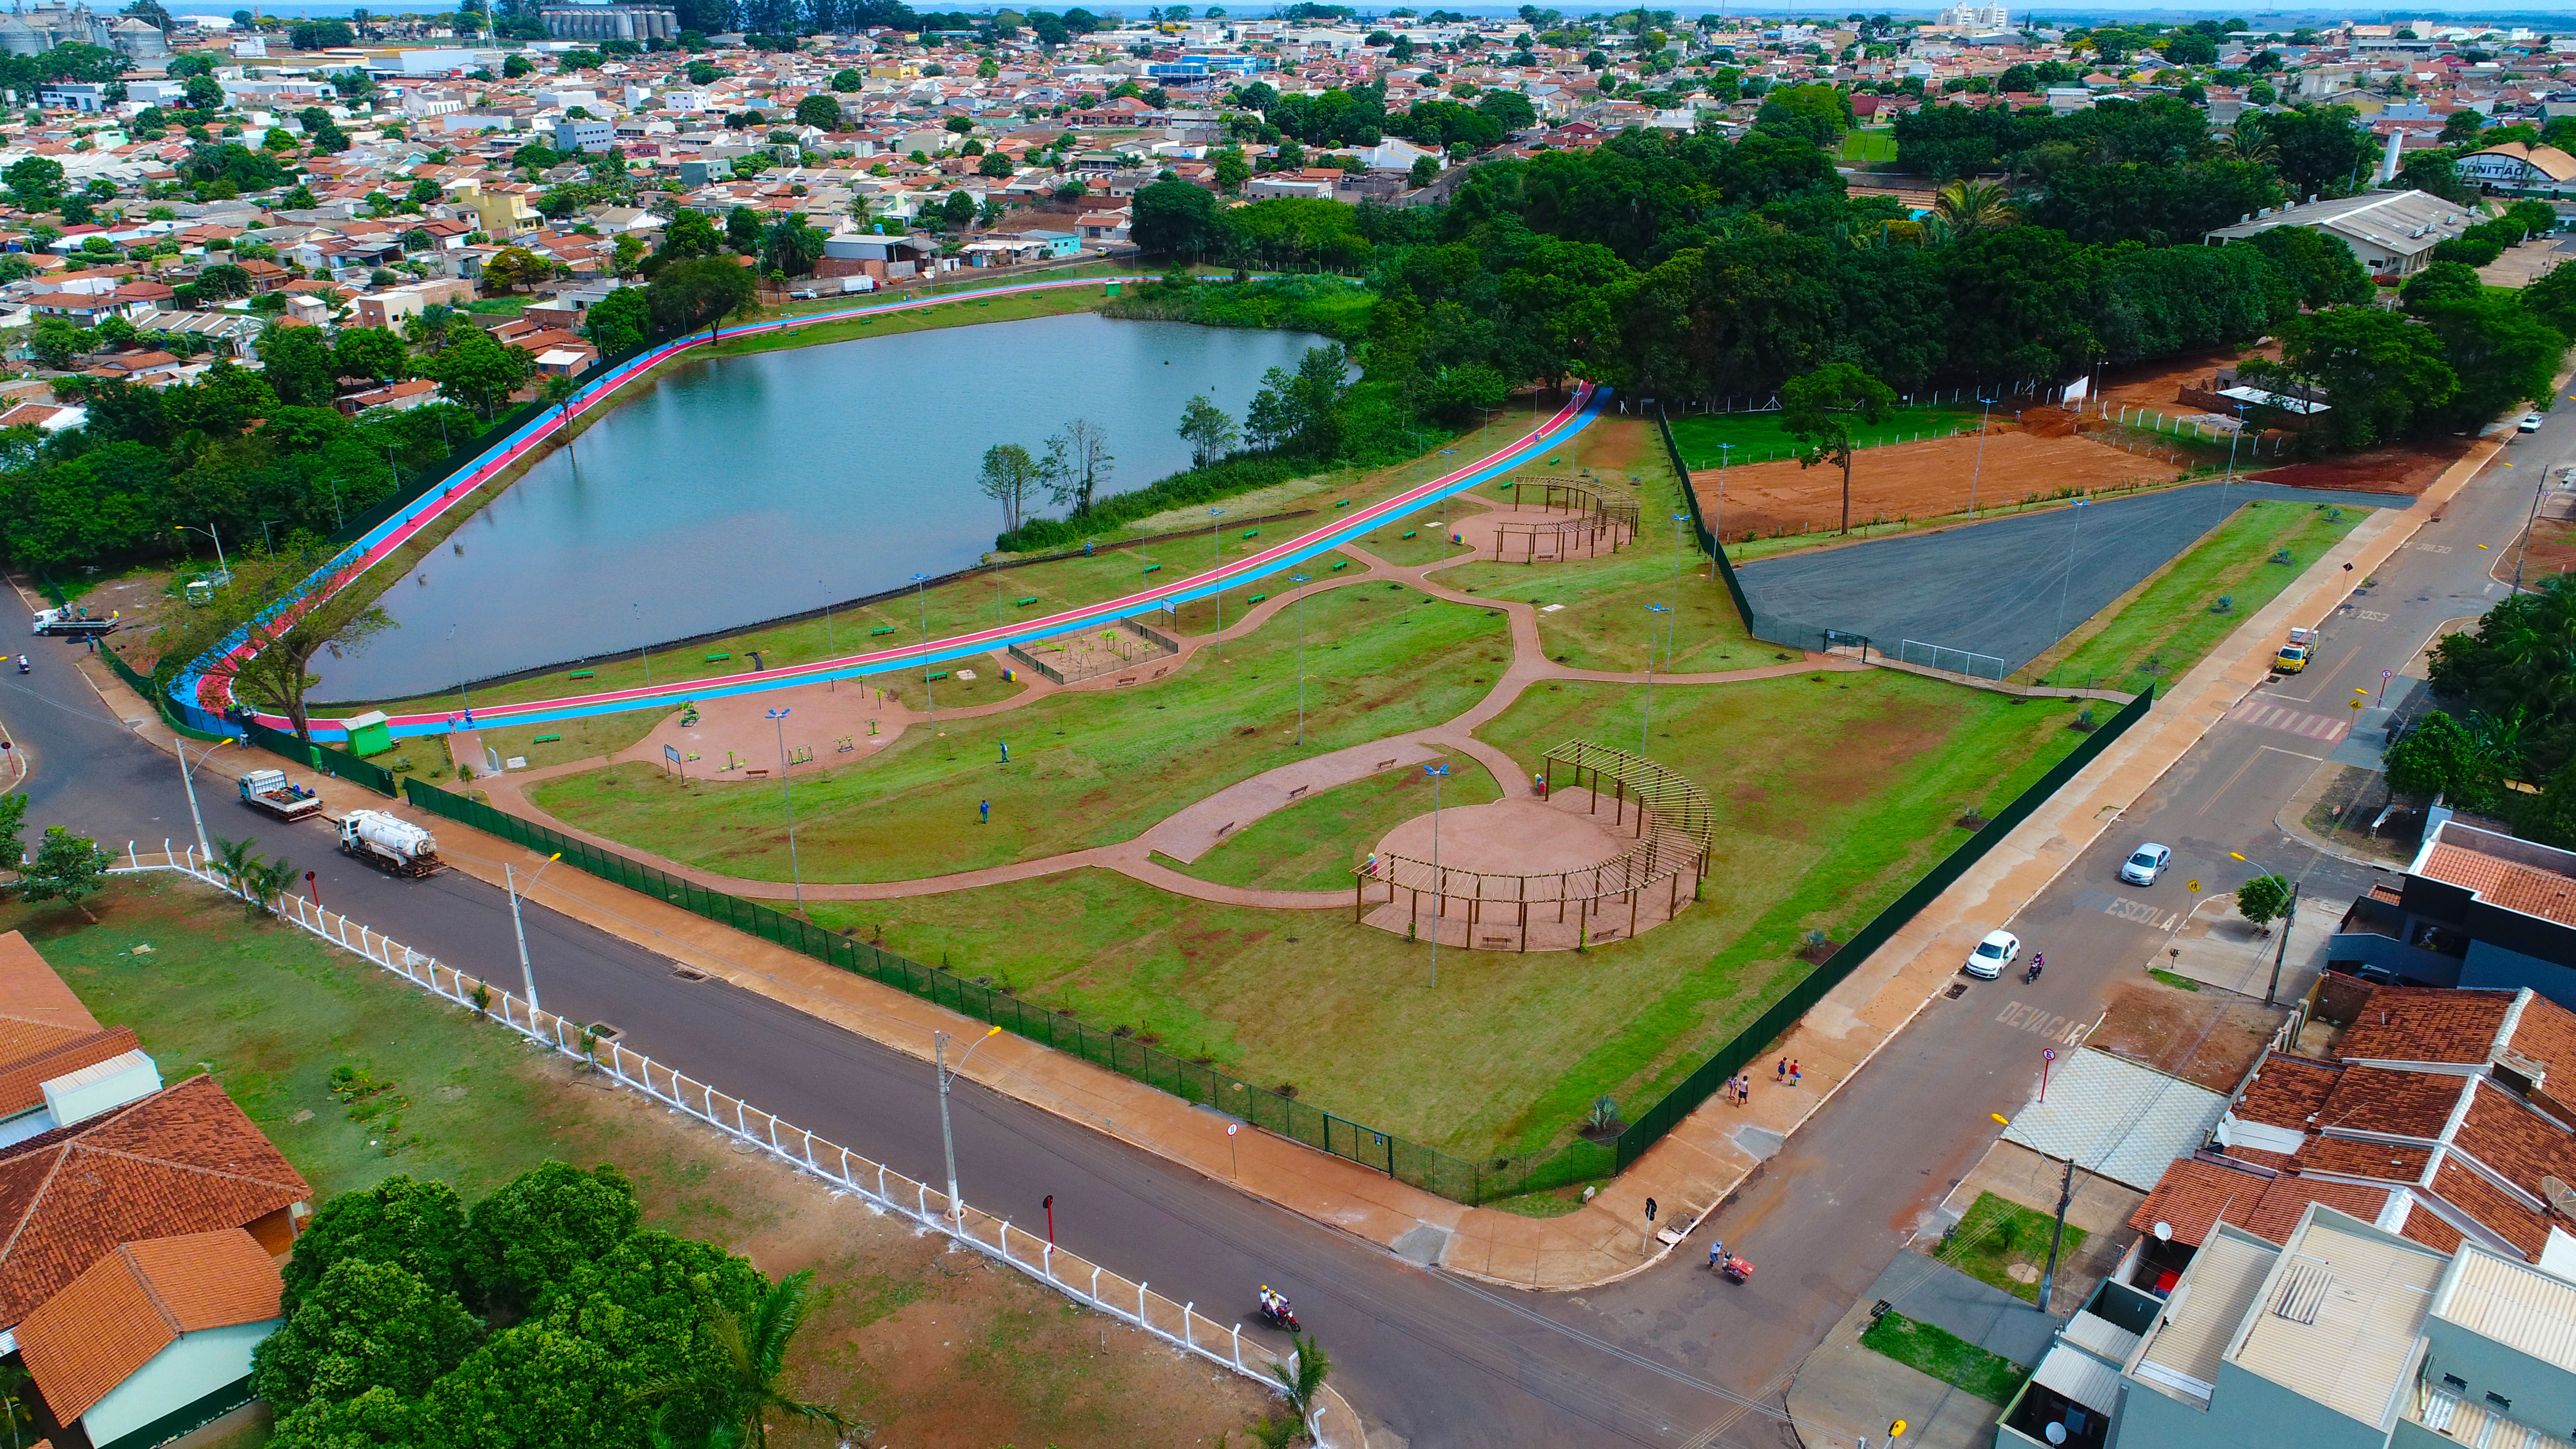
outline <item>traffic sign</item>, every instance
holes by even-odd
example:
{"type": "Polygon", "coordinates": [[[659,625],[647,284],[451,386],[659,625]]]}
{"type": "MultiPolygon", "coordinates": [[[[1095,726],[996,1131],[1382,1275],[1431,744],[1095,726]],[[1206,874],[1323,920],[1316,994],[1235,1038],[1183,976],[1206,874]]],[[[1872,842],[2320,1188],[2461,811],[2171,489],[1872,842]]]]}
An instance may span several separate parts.
{"type": "Polygon", "coordinates": [[[2201,884],[2198,880],[2194,879],[2186,882],[2187,890],[2196,895],[2201,889],[2201,884]]]}
{"type": "Polygon", "coordinates": [[[2379,675],[2384,681],[2393,679],[2393,670],[2382,670],[2379,675]]]}
{"type": "Polygon", "coordinates": [[[1230,1138],[1235,1136],[1239,1132],[1240,1124],[1238,1123],[1229,1122],[1226,1129],[1227,1134],[1230,1138]]]}
{"type": "Polygon", "coordinates": [[[2057,1059],[2057,1054],[2053,1048],[2044,1048],[2043,1053],[2043,1057],[2045,1061],[2052,1062],[2057,1059]]]}
{"type": "Polygon", "coordinates": [[[1657,1217],[1658,1205],[1655,1199],[1650,1197],[1645,1200],[1644,1209],[1646,1218],[1650,1223],[1657,1217]]]}

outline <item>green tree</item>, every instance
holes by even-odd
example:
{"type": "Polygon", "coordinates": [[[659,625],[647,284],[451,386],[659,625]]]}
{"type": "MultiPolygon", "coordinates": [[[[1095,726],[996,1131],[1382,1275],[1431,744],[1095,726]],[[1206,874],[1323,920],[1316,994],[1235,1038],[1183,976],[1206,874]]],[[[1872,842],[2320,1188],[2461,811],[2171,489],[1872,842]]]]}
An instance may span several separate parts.
{"type": "Polygon", "coordinates": [[[483,279],[487,285],[497,287],[505,294],[536,285],[553,277],[555,272],[554,263],[521,247],[509,246],[485,263],[483,279]]]}
{"type": "Polygon", "coordinates": [[[1895,391],[1854,364],[1835,362],[1785,382],[1781,388],[1780,428],[1801,443],[1800,466],[1804,468],[1826,463],[1840,467],[1843,481],[1841,531],[1847,533],[1850,525],[1850,468],[1856,444],[1855,423],[1877,423],[1896,402],[1895,391]]]}
{"type": "Polygon", "coordinates": [[[504,401],[531,376],[533,361],[523,349],[501,343],[477,326],[456,329],[445,347],[419,364],[419,374],[438,383],[449,398],[490,417],[496,405],[504,401]]]}
{"type": "Polygon", "coordinates": [[[2263,926],[2287,913],[2291,897],[2291,883],[2278,875],[2262,874],[2248,880],[2237,891],[2238,912],[2242,917],[2258,926],[2263,926]]]}
{"type": "Polygon", "coordinates": [[[180,636],[187,658],[207,652],[215,642],[238,635],[247,644],[208,671],[208,678],[229,684],[242,702],[283,709],[299,739],[311,739],[306,693],[319,680],[310,670],[311,660],[328,647],[337,657],[359,654],[395,622],[366,590],[347,588],[362,568],[353,561],[326,568],[321,557],[284,555],[255,561],[232,560],[233,584],[218,591],[212,605],[190,618],[180,636]]]}
{"type": "Polygon", "coordinates": [[[31,155],[11,164],[1,175],[22,205],[35,206],[62,194],[65,172],[61,163],[48,157],[31,155]]]}
{"type": "Polygon", "coordinates": [[[1442,167],[1438,158],[1430,156],[1421,156],[1414,161],[1408,172],[1408,185],[1417,189],[1431,185],[1441,175],[1442,167]]]}
{"type": "Polygon", "coordinates": [[[281,401],[295,405],[326,406],[335,394],[338,362],[316,328],[273,323],[259,336],[254,346],[263,363],[263,374],[281,401]]]}
{"type": "Polygon", "coordinates": [[[1007,443],[990,447],[983,456],[978,483],[980,493],[1000,504],[1005,517],[1004,532],[1015,532],[1021,527],[1029,505],[1045,484],[1044,469],[1023,445],[1007,443]]]}
{"type": "Polygon", "coordinates": [[[972,223],[976,213],[976,206],[972,197],[967,193],[961,190],[952,192],[941,207],[940,214],[947,228],[952,231],[962,230],[972,223]]]}
{"type": "Polygon", "coordinates": [[[601,1257],[637,1231],[641,1212],[625,1177],[611,1164],[586,1172],[550,1161],[528,1171],[477,1203],[469,1214],[460,1267],[485,1303],[522,1306],[535,1304],[549,1287],[565,1279],[580,1264],[601,1257]]]}
{"type": "Polygon", "coordinates": [[[408,376],[410,360],[408,347],[399,335],[384,327],[343,329],[335,350],[339,375],[390,381],[408,376]]]}
{"type": "Polygon", "coordinates": [[[640,347],[648,340],[652,322],[644,288],[622,287],[612,291],[589,309],[584,328],[604,357],[615,357],[640,347]]]}
{"type": "Polygon", "coordinates": [[[1224,233],[1214,196],[1200,187],[1168,176],[1140,190],[1133,199],[1131,237],[1143,253],[1161,256],[1197,255],[1212,248],[1224,233]]]}
{"type": "Polygon", "coordinates": [[[799,124],[828,132],[841,129],[841,113],[839,104],[827,95],[816,94],[804,97],[796,106],[794,116],[799,124]]]}
{"type": "Polygon", "coordinates": [[[864,78],[854,69],[844,69],[831,76],[829,83],[830,87],[835,93],[852,94],[860,92],[864,87],[864,78]]]}
{"type": "Polygon", "coordinates": [[[830,1406],[794,1398],[783,1389],[789,1350],[806,1314],[814,1271],[808,1268],[782,1279],[766,1291],[749,1313],[717,1316],[712,1325],[722,1353],[719,1362],[682,1377],[666,1378],[647,1387],[644,1396],[651,1400],[692,1402],[712,1408],[714,1417],[744,1425],[747,1444],[767,1449],[767,1422],[773,1413],[847,1433],[854,1425],[830,1406]]]}
{"type": "Polygon", "coordinates": [[[281,1272],[284,1282],[282,1309],[291,1315],[329,1269],[348,1260],[384,1263],[403,1268],[439,1291],[455,1287],[465,1225],[465,1207],[453,1188],[441,1180],[395,1175],[370,1186],[341,1193],[326,1200],[299,1238],[281,1272]]]}
{"type": "Polygon", "coordinates": [[[2480,793],[2479,752],[2472,736],[2446,711],[2432,711],[2383,753],[2390,790],[2400,794],[2426,799],[2441,796],[2459,800],[2465,795],[2480,793]]]}
{"type": "Polygon", "coordinates": [[[1105,432],[1087,419],[1076,418],[1046,442],[1046,455],[1041,467],[1047,487],[1058,505],[1068,505],[1075,516],[1089,512],[1098,491],[1107,485],[1113,473],[1114,456],[1108,449],[1105,432]]]}
{"type": "Polygon", "coordinates": [[[730,316],[747,313],[756,306],[756,284],[750,272],[730,258],[709,256],[676,262],[661,269],[646,288],[646,300],[658,333],[669,335],[688,333],[730,316]]]}
{"type": "Polygon", "coordinates": [[[1185,406],[1177,434],[1192,445],[1193,467],[1206,468],[1226,455],[1241,439],[1241,432],[1227,413],[1202,395],[1192,397],[1185,406]]]}
{"type": "Polygon", "coordinates": [[[427,1442],[421,1422],[421,1404],[386,1387],[375,1387],[347,1400],[316,1398],[278,1417],[268,1449],[416,1449],[427,1442]]]}
{"type": "Polygon", "coordinates": [[[533,73],[533,64],[523,55],[514,53],[503,58],[502,73],[506,79],[518,79],[533,73]]]}
{"type": "Polygon", "coordinates": [[[75,906],[93,925],[98,920],[85,903],[102,889],[112,856],[92,840],[72,835],[63,825],[47,827],[33,860],[22,868],[18,884],[22,899],[33,903],[59,899],[75,906]]]}
{"type": "Polygon", "coordinates": [[[725,225],[726,244],[736,254],[750,255],[758,251],[766,220],[760,212],[746,205],[737,205],[727,215],[725,225]]]}
{"type": "Polygon", "coordinates": [[[327,1271],[278,1330],[260,1343],[253,1354],[252,1388],[282,1415],[313,1399],[349,1399],[381,1386],[411,1398],[423,1394],[480,1342],[481,1329],[454,1296],[396,1264],[346,1258],[327,1271]]]}
{"type": "Polygon", "coordinates": [[[182,82],[183,97],[188,108],[200,112],[211,112],[221,109],[225,102],[225,94],[220,83],[209,75],[191,75],[182,82]]]}
{"type": "Polygon", "coordinates": [[[0,865],[15,870],[24,858],[25,851],[22,839],[29,798],[23,793],[14,792],[0,798],[0,865]]]}
{"type": "Polygon", "coordinates": [[[1299,1421],[1311,1425],[1319,1395],[1332,1367],[1330,1356],[1312,1335],[1292,1334],[1290,1359],[1271,1364],[1271,1373],[1299,1421]]]}
{"type": "Polygon", "coordinates": [[[2291,319],[2282,325],[2283,355],[2278,364],[2250,361],[2240,366],[2240,374],[2254,381],[2317,384],[2334,400],[2325,414],[2322,433],[2337,449],[2358,450],[2408,433],[2420,420],[2449,404],[2459,391],[2459,378],[2443,358],[2441,337],[2402,314],[2367,307],[2341,306],[2291,319]]]}
{"type": "Polygon", "coordinates": [[[1009,157],[995,150],[984,154],[976,168],[979,175],[992,180],[1008,180],[1014,173],[1015,169],[1009,157]]]}

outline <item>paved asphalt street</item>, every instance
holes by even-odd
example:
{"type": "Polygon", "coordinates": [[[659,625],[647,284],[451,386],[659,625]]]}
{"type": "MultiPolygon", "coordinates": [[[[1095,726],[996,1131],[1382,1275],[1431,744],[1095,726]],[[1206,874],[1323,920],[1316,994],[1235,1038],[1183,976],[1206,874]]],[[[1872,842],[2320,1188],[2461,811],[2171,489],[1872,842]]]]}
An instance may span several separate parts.
{"type": "MultiPolygon", "coordinates": [[[[2039,1047],[2096,1016],[2106,987],[2159,949],[2160,933],[2135,918],[2179,910],[2187,877],[2224,890],[2251,872],[2226,857],[2232,848],[2301,878],[2319,909],[2338,909],[2369,873],[2292,845],[2271,820],[2324,752],[2283,730],[2224,722],[2133,807],[2126,819],[2009,923],[2053,965],[2037,986],[1986,982],[1926,1010],[1719,1213],[1716,1230],[1760,1267],[1752,1283],[1735,1288],[1694,1265],[1697,1243],[1658,1268],[1593,1294],[1535,1295],[1494,1289],[1414,1267],[1086,1129],[967,1085],[957,1098],[960,1172],[969,1199],[1028,1221],[1051,1192],[1065,1244],[1221,1319],[1247,1311],[1257,1282],[1283,1287],[1336,1358],[1337,1382],[1370,1415],[1413,1445],[1800,1444],[1776,1416],[1785,1379],[1996,1136],[1987,1112],[2017,1110],[2035,1086],[2039,1047]],[[2175,868],[2150,892],[2117,887],[2111,868],[2141,838],[2175,847],[2175,868]]],[[[622,1027],[628,1044],[917,1177],[937,1174],[936,1102],[922,1064],[744,992],[680,980],[653,954],[535,907],[528,927],[547,1006],[622,1027]]],[[[2401,668],[2439,621],[2476,613],[2505,591],[2484,573],[2519,528],[2536,464],[2571,451],[2576,422],[2558,418],[2507,452],[2521,470],[2491,470],[2382,572],[2371,611],[2331,621],[2318,667],[2268,696],[2324,713],[2381,668],[2401,668]]],[[[115,722],[69,666],[70,645],[38,639],[33,676],[0,676],[0,713],[33,760],[31,826],[62,822],[108,842],[191,836],[175,764],[115,722]]],[[[323,827],[264,824],[264,845],[318,871],[324,902],[447,960],[501,967],[514,957],[505,898],[467,877],[394,881],[338,857],[323,827]]],[[[253,820],[229,795],[204,797],[210,832],[245,832],[253,820]]],[[[1842,1441],[1880,1425],[1802,1425],[1805,1446],[1842,1441]]]]}
{"type": "MultiPolygon", "coordinates": [[[[2062,633],[2111,603],[2249,498],[2284,499],[2303,506],[2344,503],[2372,507],[2403,506],[2407,499],[2380,494],[2324,492],[2241,482],[2190,487],[1831,548],[1745,565],[1738,576],[1756,610],[1793,626],[1775,637],[1808,642],[1826,628],[1867,636],[1884,652],[1910,640],[1999,657],[2006,674],[2043,652],[2062,633]]],[[[1981,661],[1976,673],[1999,672],[1981,661]]]]}

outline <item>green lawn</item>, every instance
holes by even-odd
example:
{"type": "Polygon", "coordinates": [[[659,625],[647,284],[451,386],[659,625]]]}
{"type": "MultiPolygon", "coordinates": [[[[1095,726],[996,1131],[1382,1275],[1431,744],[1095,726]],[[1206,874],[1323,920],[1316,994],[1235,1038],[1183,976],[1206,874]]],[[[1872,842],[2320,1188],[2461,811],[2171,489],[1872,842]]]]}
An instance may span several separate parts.
{"type": "MultiPolygon", "coordinates": [[[[1688,465],[1695,470],[1717,468],[1722,463],[1742,465],[1795,455],[1801,445],[1781,428],[1779,411],[1684,415],[1670,419],[1675,440],[1688,465]],[[1734,444],[1731,454],[1721,444],[1734,444]]],[[[1877,424],[1862,423],[1853,430],[1857,442],[1865,447],[1951,434],[1960,429],[1974,430],[1981,410],[1972,401],[1893,408],[1877,424]]]]}
{"type": "Polygon", "coordinates": [[[1843,163],[1865,166],[1897,160],[1897,147],[1892,128],[1864,128],[1847,132],[1840,138],[1836,158],[1843,163]]]}
{"type": "MultiPolygon", "coordinates": [[[[2047,1262],[2055,1222],[2050,1214],[2013,1203],[1990,1192],[1982,1192],[1956,1226],[1938,1257],[1943,1262],[2000,1290],[2036,1304],[2039,1278],[2047,1262]]],[[[2088,1235],[2082,1229],[2068,1224],[2058,1259],[2061,1266],[2073,1259],[2088,1235]]]]}
{"type": "MultiPolygon", "coordinates": [[[[1422,767],[1410,766],[1375,775],[1304,799],[1233,834],[1194,863],[1176,866],[1194,876],[1218,883],[1255,888],[1303,890],[1350,889],[1354,870],[1393,827],[1431,809],[1431,787],[1422,767]]],[[[1460,753],[1443,751],[1440,756],[1452,771],[1441,787],[1442,808],[1485,803],[1500,798],[1500,789],[1482,764],[1460,753]]]]}
{"type": "Polygon", "coordinates": [[[2003,1357],[1968,1342],[1939,1327],[1890,1312],[1878,1317],[1861,1336],[1863,1346],[1999,1406],[2010,1402],[2030,1371],[2003,1357]]]}
{"type": "MultiPolygon", "coordinates": [[[[797,847],[807,881],[899,880],[966,870],[1125,840],[1195,799],[1280,763],[1450,719],[1489,689],[1508,652],[1506,620],[1480,609],[1443,603],[1411,589],[1362,583],[1305,599],[1307,748],[1295,746],[1297,611],[1284,611],[1251,636],[1161,682],[1124,690],[1057,695],[1003,714],[949,723],[942,737],[917,729],[866,763],[827,768],[796,786],[797,847]],[[1004,739],[1018,745],[1010,764],[998,763],[1004,739]],[[978,802],[994,805],[990,826],[978,822],[978,802]]],[[[622,765],[545,782],[534,793],[542,808],[613,839],[725,874],[785,880],[790,847],[775,792],[765,785],[694,779],[683,786],[652,765],[622,765]]]]}
{"type": "MultiPolygon", "coordinates": [[[[1354,923],[1344,911],[1270,911],[1186,901],[1106,871],[1084,871],[975,891],[878,903],[816,904],[817,922],[855,930],[917,960],[941,962],[1097,1024],[1130,1026],[1181,1057],[1204,1056],[1261,1085],[1296,1084],[1304,1101],[1460,1155],[1532,1150],[1563,1141],[1597,1095],[1642,1108],[1810,968],[1794,954],[1809,929],[1842,940],[1967,834],[1953,823],[1971,807],[1991,813],[2078,739],[2058,702],[2020,703],[1902,674],[1873,673],[1657,690],[1657,748],[1723,804],[1726,828],[1702,902],[1671,924],[1582,954],[1443,950],[1437,993],[1429,989],[1428,946],[1354,923]]],[[[1575,735],[1631,745],[1640,691],[1621,685],[1544,686],[1482,732],[1531,769],[1547,748],[1575,735]]],[[[1365,838],[1376,825],[1320,826],[1305,845],[1290,811],[1263,822],[1286,870],[1331,862],[1330,829],[1365,838]]],[[[1226,870],[1232,843],[1202,859],[1202,871],[1226,870]]],[[[1296,810],[1363,812],[1325,798],[1296,810]]],[[[1412,813],[1401,800],[1382,800],[1385,821],[1412,813]]]]}
{"type": "Polygon", "coordinates": [[[2086,622],[2058,650],[2039,658],[2015,677],[2137,692],[2151,681],[2166,688],[2368,516],[2369,509],[2278,500],[2255,500],[2238,509],[2228,521],[2150,578],[2086,622]],[[2285,564],[2270,561],[2285,549],[2291,561],[2285,564]],[[2222,596],[2231,602],[2223,613],[2216,609],[2222,596]]]}
{"type": "MultiPolygon", "coordinates": [[[[325,1201],[397,1173],[446,1180],[469,1202],[545,1159],[617,1164],[637,1190],[646,1226],[710,1241],[778,1275],[812,1265],[819,1273],[812,1310],[785,1378],[791,1393],[857,1412],[888,1443],[936,1443],[959,1422],[976,1424],[980,1442],[1054,1443],[1071,1449],[1214,1440],[1265,1401],[1256,1388],[1189,1363],[1008,1270],[948,1254],[901,1223],[826,1200],[822,1186],[758,1155],[745,1155],[639,1097],[578,1075],[561,1059],[285,924],[246,922],[239,904],[171,875],[120,880],[93,903],[99,925],[62,906],[0,905],[0,929],[22,929],[103,1024],[132,1026],[168,1082],[208,1070],[325,1201]],[[382,1090],[335,1095],[330,1076],[345,1065],[382,1090]]],[[[770,1441],[784,1449],[830,1449],[838,1435],[781,1426],[770,1441]]],[[[256,1449],[270,1438],[264,1425],[223,1440],[225,1449],[256,1449]]]]}

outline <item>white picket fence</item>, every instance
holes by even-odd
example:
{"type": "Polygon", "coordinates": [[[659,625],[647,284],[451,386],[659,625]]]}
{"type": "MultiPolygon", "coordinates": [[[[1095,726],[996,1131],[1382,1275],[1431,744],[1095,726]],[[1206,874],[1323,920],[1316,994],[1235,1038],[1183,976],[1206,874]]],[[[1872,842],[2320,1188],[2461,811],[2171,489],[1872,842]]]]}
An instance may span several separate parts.
{"type": "MultiPolygon", "coordinates": [[[[967,1203],[929,1202],[932,1189],[617,1043],[594,1037],[584,1024],[567,1020],[303,898],[289,893],[269,902],[280,918],[576,1061],[857,1197],[873,1211],[892,1214],[1005,1264],[1188,1353],[1276,1389],[1270,1366],[1283,1362],[1256,1341],[1248,1360],[1240,1324],[1223,1325],[1195,1313],[1194,1303],[1174,1303],[1139,1280],[1128,1280],[967,1203]]],[[[167,841],[159,859],[146,857],[129,841],[128,862],[109,874],[175,871],[239,899],[247,895],[186,847],[174,855],[167,841]]],[[[1341,1417],[1352,1421],[1328,1439],[1323,1423],[1332,1406],[1318,1402],[1306,1426],[1321,1449],[1342,1449],[1364,1442],[1345,1402],[1341,1417]]]]}

